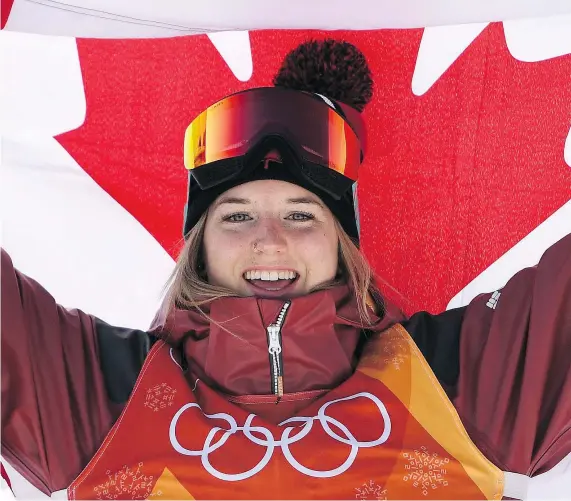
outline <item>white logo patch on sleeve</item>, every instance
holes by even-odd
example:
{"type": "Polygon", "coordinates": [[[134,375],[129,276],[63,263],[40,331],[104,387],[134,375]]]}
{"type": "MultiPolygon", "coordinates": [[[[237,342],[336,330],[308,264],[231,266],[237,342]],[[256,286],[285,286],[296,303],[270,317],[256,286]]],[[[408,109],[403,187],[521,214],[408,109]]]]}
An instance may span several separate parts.
{"type": "Polygon", "coordinates": [[[486,306],[487,306],[492,309],[496,309],[501,293],[500,291],[495,291],[490,298],[486,304],[486,306]]]}

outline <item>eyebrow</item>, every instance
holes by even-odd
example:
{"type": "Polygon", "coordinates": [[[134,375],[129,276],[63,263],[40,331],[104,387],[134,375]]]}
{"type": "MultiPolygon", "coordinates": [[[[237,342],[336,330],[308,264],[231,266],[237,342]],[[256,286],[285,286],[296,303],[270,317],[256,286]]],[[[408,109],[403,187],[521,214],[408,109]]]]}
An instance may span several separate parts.
{"type": "MultiPolygon", "coordinates": [[[[223,197],[217,202],[216,207],[218,207],[224,204],[236,204],[245,205],[252,204],[250,200],[245,198],[231,197],[223,197]]],[[[301,197],[297,198],[290,198],[286,200],[287,203],[296,204],[309,204],[316,205],[323,208],[323,205],[319,202],[311,198],[307,197],[301,197]]]]}
{"type": "Polygon", "coordinates": [[[316,205],[322,208],[323,208],[323,205],[319,202],[311,198],[306,197],[302,197],[300,198],[291,198],[287,200],[287,203],[298,204],[311,204],[316,205]]]}
{"type": "Polygon", "coordinates": [[[251,203],[249,199],[233,197],[223,197],[216,203],[216,207],[217,207],[224,204],[240,204],[244,205],[249,204],[251,203]]]}

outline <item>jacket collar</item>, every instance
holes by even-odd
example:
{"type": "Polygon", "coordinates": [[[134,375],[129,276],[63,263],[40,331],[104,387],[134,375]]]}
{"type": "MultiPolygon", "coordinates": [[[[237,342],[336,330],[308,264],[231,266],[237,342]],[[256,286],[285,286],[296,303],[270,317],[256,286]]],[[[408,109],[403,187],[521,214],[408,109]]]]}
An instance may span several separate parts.
{"type": "MultiPolygon", "coordinates": [[[[276,321],[285,301],[277,299],[264,299],[253,297],[227,297],[215,300],[198,310],[176,310],[164,321],[158,320],[151,332],[182,351],[193,378],[199,378],[214,388],[231,395],[267,395],[272,393],[271,358],[268,351],[268,326],[276,321]]],[[[281,327],[281,360],[283,371],[283,391],[287,393],[333,388],[352,374],[356,364],[356,350],[363,333],[355,299],[348,286],[344,285],[292,299],[281,327]]],[[[369,331],[381,331],[400,320],[400,314],[392,307],[383,317],[375,315],[369,331]]]]}

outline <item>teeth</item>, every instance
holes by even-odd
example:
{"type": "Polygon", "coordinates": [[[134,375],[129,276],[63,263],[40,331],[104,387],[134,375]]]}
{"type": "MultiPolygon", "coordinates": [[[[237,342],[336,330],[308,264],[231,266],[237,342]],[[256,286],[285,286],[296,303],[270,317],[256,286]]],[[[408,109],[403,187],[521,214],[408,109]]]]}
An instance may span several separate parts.
{"type": "Polygon", "coordinates": [[[295,279],[297,275],[294,271],[276,270],[268,271],[254,270],[245,272],[244,278],[248,280],[255,280],[274,281],[286,279],[295,279]]]}

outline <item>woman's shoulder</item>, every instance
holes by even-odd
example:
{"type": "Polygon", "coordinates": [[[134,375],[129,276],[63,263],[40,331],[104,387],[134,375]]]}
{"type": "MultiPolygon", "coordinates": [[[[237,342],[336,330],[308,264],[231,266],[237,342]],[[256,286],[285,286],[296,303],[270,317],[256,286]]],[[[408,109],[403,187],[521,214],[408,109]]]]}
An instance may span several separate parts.
{"type": "Polygon", "coordinates": [[[430,366],[432,370],[448,394],[453,397],[455,387],[457,383],[459,374],[460,342],[460,334],[466,310],[466,306],[445,311],[439,314],[434,314],[424,311],[416,313],[401,323],[412,338],[430,366]]]}
{"type": "Polygon", "coordinates": [[[141,330],[111,325],[98,318],[94,317],[94,324],[99,352],[98,356],[108,397],[113,403],[123,404],[128,400],[148,353],[158,338],[151,333],[141,330]]]}

